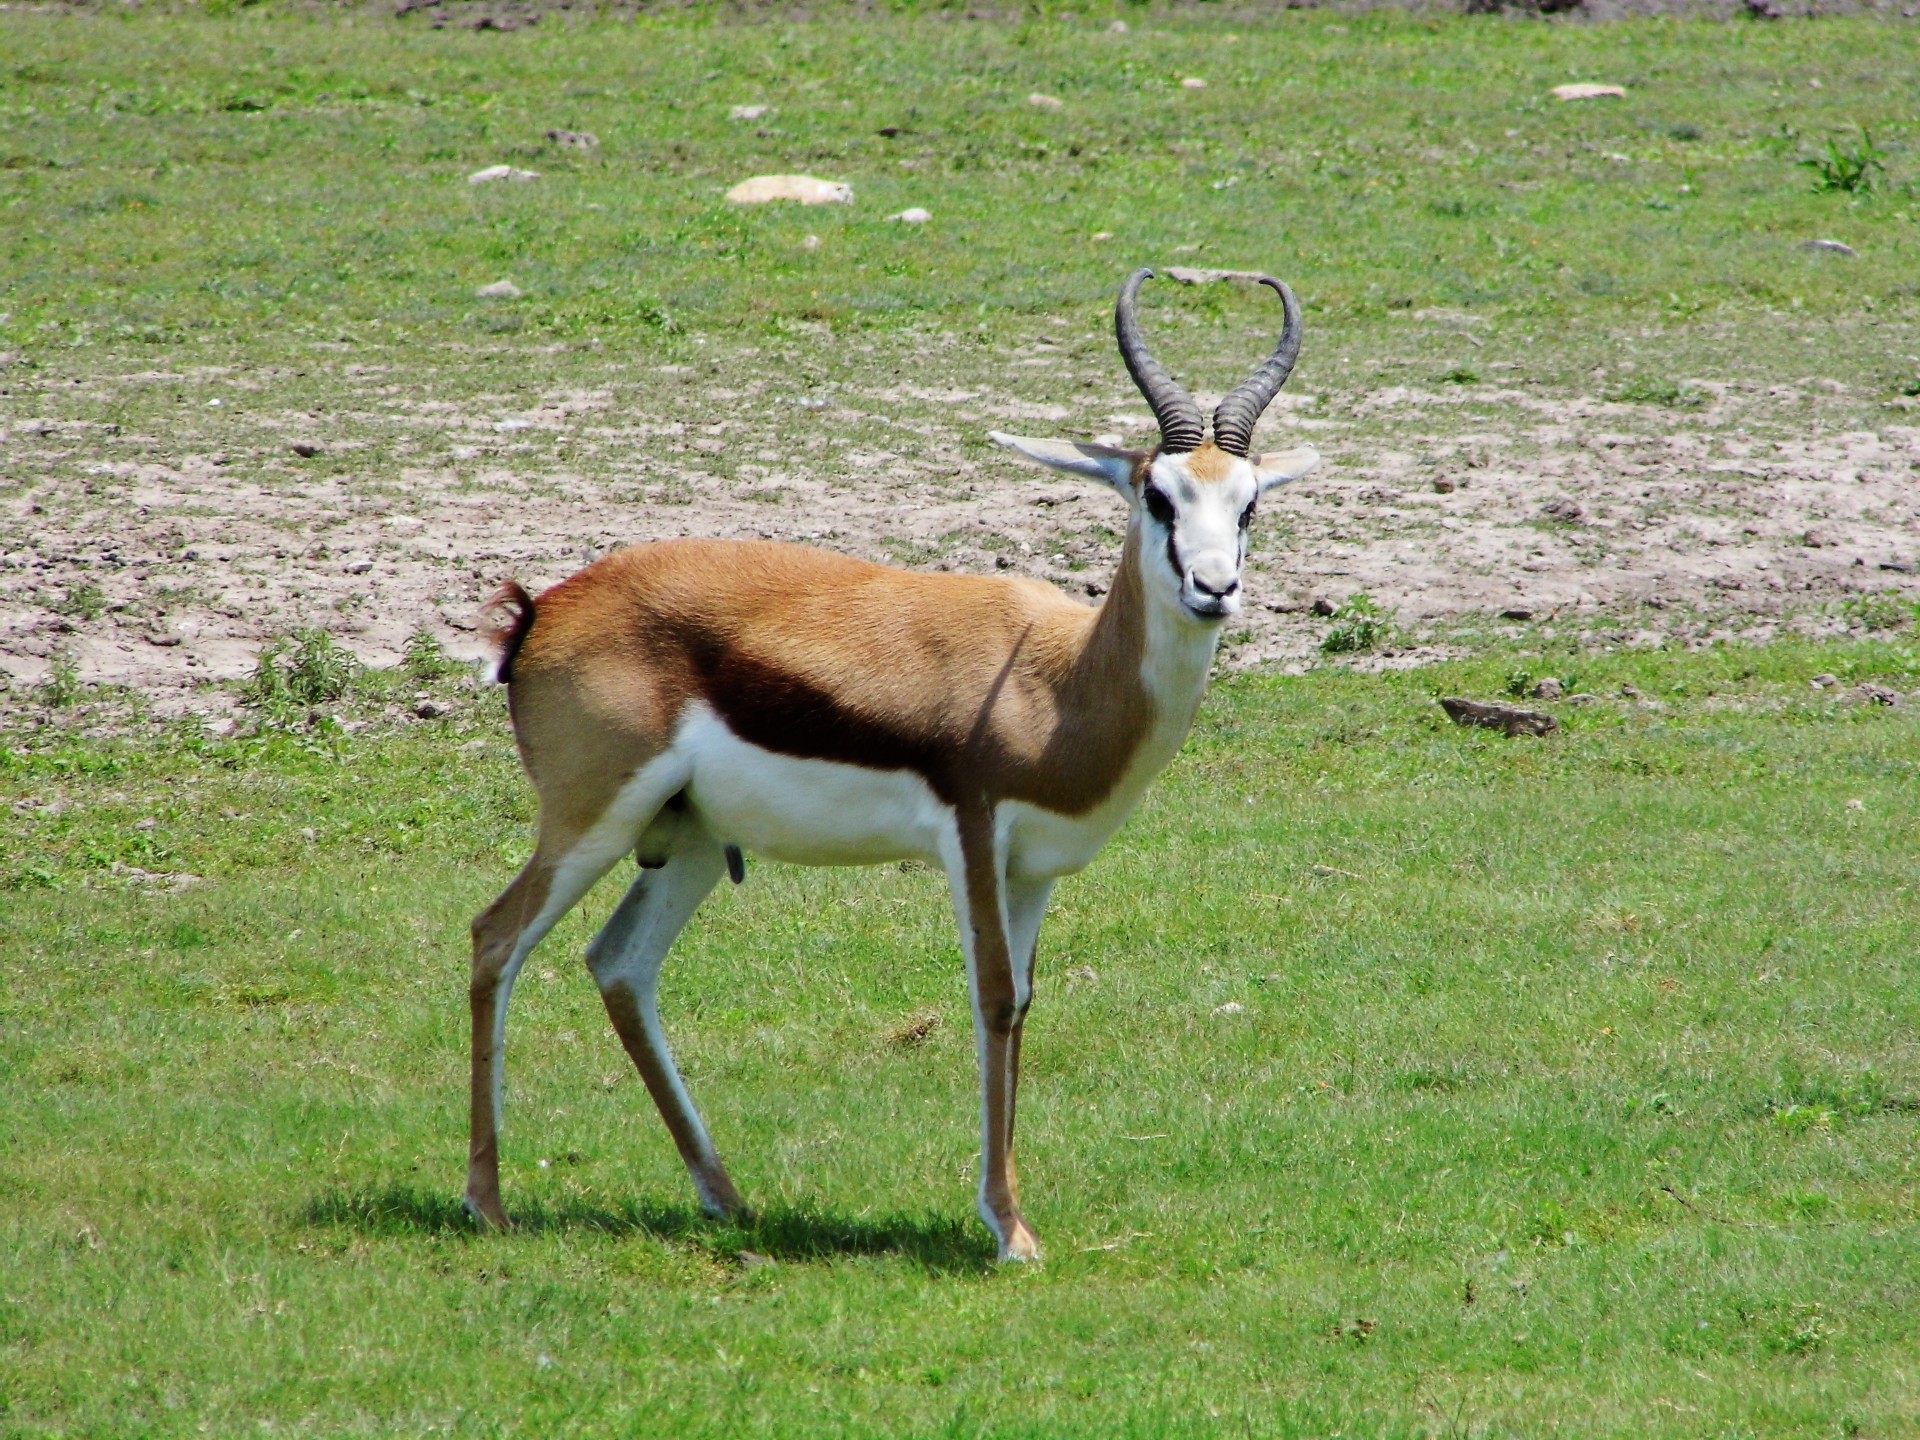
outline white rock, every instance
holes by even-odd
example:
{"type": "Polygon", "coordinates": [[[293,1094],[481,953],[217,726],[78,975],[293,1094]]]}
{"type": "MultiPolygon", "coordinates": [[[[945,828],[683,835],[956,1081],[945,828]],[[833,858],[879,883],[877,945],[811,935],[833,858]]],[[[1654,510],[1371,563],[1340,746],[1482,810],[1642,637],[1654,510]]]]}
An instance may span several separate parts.
{"type": "Polygon", "coordinates": [[[733,105],[729,112],[729,119],[751,122],[762,118],[770,112],[770,106],[763,104],[733,105]]]}
{"type": "Polygon", "coordinates": [[[1244,1006],[1238,1002],[1227,1002],[1214,1008],[1211,1013],[1217,1016],[1227,1016],[1238,1015],[1244,1012],[1244,1006]]]}
{"type": "Polygon", "coordinates": [[[1033,92],[1028,97],[1029,105],[1038,109],[1050,111],[1060,111],[1065,109],[1065,103],[1059,98],[1039,92],[1033,92]]]}
{"type": "Polygon", "coordinates": [[[1175,266],[1166,268],[1166,275],[1180,284],[1195,285],[1234,280],[1256,282],[1262,279],[1258,272],[1240,270],[1214,269],[1175,266]]]}
{"type": "Polygon", "coordinates": [[[1182,79],[1180,83],[1182,88],[1192,90],[1200,90],[1207,87],[1207,81],[1199,77],[1187,77],[1182,79]]]}
{"type": "Polygon", "coordinates": [[[1587,83],[1571,83],[1555,87],[1551,92],[1555,98],[1564,102],[1603,98],[1624,98],[1626,92],[1622,86],[1587,83]]]}
{"type": "Polygon", "coordinates": [[[480,298],[510,300],[520,298],[523,292],[509,280],[504,279],[479,288],[475,293],[480,298]]]}
{"type": "Polygon", "coordinates": [[[809,252],[818,250],[822,244],[819,235],[810,233],[804,237],[801,243],[801,248],[809,252]]]}
{"type": "Polygon", "coordinates": [[[1854,248],[1840,241],[1829,239],[1814,239],[1802,243],[1798,248],[1803,251],[1817,253],[1828,253],[1852,257],[1858,253],[1854,248]]]}
{"type": "Polygon", "coordinates": [[[1120,34],[1125,34],[1129,33],[1129,25],[1123,20],[1114,20],[1108,27],[1109,33],[1120,34]]]}
{"type": "Polygon", "coordinates": [[[928,223],[932,217],[929,211],[920,207],[910,207],[888,217],[889,220],[914,225],[919,225],[928,223]]]}
{"type": "Polygon", "coordinates": [[[767,175],[748,178],[728,191],[725,198],[734,204],[756,204],[791,200],[803,205],[816,205],[833,203],[852,203],[853,187],[844,183],[827,181],[804,175],[767,175]]]}
{"type": "Polygon", "coordinates": [[[507,181],[519,183],[529,182],[538,178],[540,173],[521,169],[505,164],[500,164],[477,171],[468,176],[468,182],[474,185],[499,181],[507,181]]]}

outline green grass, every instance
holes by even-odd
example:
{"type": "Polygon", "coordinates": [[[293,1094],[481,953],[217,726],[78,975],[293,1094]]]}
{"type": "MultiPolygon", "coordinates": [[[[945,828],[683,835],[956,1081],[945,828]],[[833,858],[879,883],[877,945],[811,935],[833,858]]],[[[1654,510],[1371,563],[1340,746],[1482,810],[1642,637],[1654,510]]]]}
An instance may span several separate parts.
{"type": "MultiPolygon", "coordinates": [[[[456,1210],[464,1157],[465,925],[525,856],[529,815],[496,692],[464,688],[420,634],[394,673],[349,664],[318,615],[288,616],[230,739],[87,687],[68,649],[0,724],[0,1434],[1271,1435],[1893,1436],[1920,1415],[1913,846],[1920,814],[1914,710],[1846,704],[1853,683],[1920,684],[1908,604],[1861,596],[1854,644],[1664,653],[1502,650],[1429,670],[1224,680],[1177,766],[1092,871],[1062,885],[1047,930],[1021,1110],[1025,1197],[1048,1263],[1000,1272],[971,1209],[975,1098],[960,969],[937,876],[756,868],[695,921],[667,978],[666,1017],[693,1087],[760,1219],[744,1229],[706,1223],[576,961],[611,887],[567,920],[529,967],[511,1027],[505,1181],[519,1232],[478,1240],[456,1210]],[[1552,741],[1509,741],[1443,724],[1433,694],[1496,695],[1578,675],[1552,741]],[[452,716],[401,722],[422,688],[452,716]]],[[[1296,283],[1314,329],[1298,380],[1344,416],[1376,381],[1473,385],[1516,370],[1553,400],[1616,392],[1656,431],[1705,423],[1690,376],[1740,381],[1765,399],[1734,415],[1760,442],[1877,426],[1913,387],[1915,50],[1886,24],[1564,26],[1422,17],[1129,12],[983,25],[899,15],[723,26],[702,15],[481,34],[264,10],[228,17],[7,13],[0,24],[0,409],[50,431],[1,477],[11,553],[29,550],[40,506],[134,506],[133,467],[219,453],[243,487],[327,487],[376,508],[442,449],[408,407],[493,417],[535,392],[599,391],[620,416],[686,418],[765,373],[813,401],[853,383],[1010,388],[1041,404],[1102,384],[1131,407],[1103,336],[1116,278],[1134,263],[1261,266],[1296,283]],[[776,169],[853,181],[854,207],[739,212],[718,197],[737,178],[776,169]],[[1872,135],[1871,187],[1816,192],[1801,162],[1872,135]],[[1570,78],[1625,82],[1626,102],[1556,106],[1545,93],[1570,78]],[[1074,366],[1009,372],[1038,329],[1064,338],[1074,366]],[[466,173],[502,161],[542,171],[534,185],[469,188],[466,173]],[[1849,387],[1819,403],[1764,388],[1825,374],[1849,387]],[[285,440],[312,418],[328,443],[291,470],[285,440]],[[599,133],[591,154],[545,146],[553,126],[599,133]],[[472,291],[507,276],[527,293],[501,306],[472,291]]],[[[1237,379],[1272,323],[1241,296],[1167,288],[1151,295],[1157,349],[1198,386],[1237,379]]],[[[571,462],[624,504],[689,504],[687,481],[638,474],[632,431],[571,462]]],[[[951,402],[914,398],[833,429],[946,473],[910,434],[951,402]]],[[[768,391],[757,444],[794,464],[820,442],[819,413],[768,391]]],[[[557,447],[511,460],[526,503],[565,505],[557,447]]],[[[1508,400],[1463,394],[1459,421],[1408,421],[1406,448],[1507,413],[1508,400]]],[[[67,580],[46,605],[76,626],[100,618],[105,589],[67,580]]],[[[183,605],[161,563],[128,606],[183,605]]],[[[216,603],[271,630],[238,576],[216,603]]],[[[1384,619],[1349,612],[1328,629],[1377,644],[1384,619]]]]}
{"type": "Polygon", "coordinates": [[[1116,272],[1141,262],[1258,266],[1286,273],[1321,325],[1381,323],[1421,306],[1612,324],[1791,310],[1826,316],[1913,309],[1916,52],[1879,21],[1776,27],[1674,22],[1572,27],[1410,16],[1294,14],[1235,24],[1198,14],[1147,14],[1124,36],[1093,16],[990,26],[888,17],[727,27],[688,19],[546,25],[510,35],[428,31],[423,10],[407,22],[255,12],[216,24],[177,16],[8,15],[0,88],[0,332],[14,344],[244,342],[262,326],[377,342],[394,327],[421,338],[525,336],[657,345],[685,327],[951,323],[1109,303],[1116,272]],[[720,195],[748,173],[807,170],[855,184],[853,207],[738,209],[720,195]],[[1800,164],[1871,133],[1883,168],[1874,191],[1814,193],[1800,164]],[[1597,76],[1628,85],[1625,102],[1555,103],[1552,85],[1597,76]],[[502,161],[541,171],[539,183],[467,186],[468,172],[502,161]],[[553,126],[596,132],[598,151],[561,151],[542,138],[553,126]],[[512,306],[476,301],[474,288],[509,275],[527,294],[512,306]],[[1816,235],[1856,246],[1853,263],[1795,248],[1816,235]],[[759,123],[730,121],[728,107],[749,100],[774,107],[759,123]],[[935,213],[924,228],[882,218],[915,203],[935,213]],[[1036,89],[1066,102],[1059,113],[1026,104],[1036,89]]]}
{"type": "Polygon", "coordinates": [[[1563,734],[1539,743],[1446,726],[1433,694],[1499,695],[1512,673],[1566,670],[1568,654],[1505,655],[1414,672],[1229,678],[1214,689],[1187,751],[1099,863],[1062,887],[1047,930],[1020,1117],[1028,1212],[1049,1250],[1041,1268],[999,1271],[970,1207],[974,1099],[961,977],[938,877],[906,870],[800,871],[764,865],[714,898],[675,952],[664,1007],[694,1088],[761,1220],[742,1229],[700,1221],[675,1156],[574,958],[613,896],[611,880],[535,954],[512,1016],[505,1178],[522,1231],[478,1240],[456,1209],[464,1156],[464,923],[504,882],[527,842],[527,804],[492,692],[434,682],[456,713],[437,725],[268,723],[225,741],[166,725],[136,743],[16,727],[1,755],[6,933],[0,968],[0,1429],[10,1434],[333,1433],[1011,1435],[1889,1435],[1909,1433],[1916,1406],[1920,1071],[1912,852],[1920,805],[1914,711],[1843,703],[1852,683],[1920,684],[1920,657],[1899,637],[1848,644],[1578,657],[1594,706],[1562,707],[1563,734]],[[942,1021],[917,1048],[888,1036],[929,1011],[942,1021]]]}

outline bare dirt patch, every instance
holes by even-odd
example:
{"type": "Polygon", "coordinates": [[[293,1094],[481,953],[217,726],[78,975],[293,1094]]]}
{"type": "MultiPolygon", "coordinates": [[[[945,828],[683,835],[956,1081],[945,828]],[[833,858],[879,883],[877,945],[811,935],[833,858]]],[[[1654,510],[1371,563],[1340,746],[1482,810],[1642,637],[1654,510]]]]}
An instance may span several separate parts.
{"type": "MultiPolygon", "coordinates": [[[[217,683],[247,674],[263,641],[296,627],[322,626],[374,666],[394,663],[409,632],[425,625],[457,656],[479,652],[474,607],[504,577],[543,586],[617,546],[681,535],[760,537],[809,543],[909,567],[1039,576],[1092,603],[1105,589],[1125,519],[1106,493],[1030,469],[984,441],[988,428],[1145,442],[1149,417],[1103,346],[1042,334],[1012,347],[935,334],[839,339],[822,329],[765,345],[688,342],[663,355],[612,360],[585,346],[443,354],[430,370],[361,344],[316,345],[289,369],[96,364],[85,372],[46,356],[10,371],[0,434],[12,487],[0,526],[0,667],[18,687],[38,684],[64,659],[83,682],[133,686],[166,713],[230,705],[217,683]]],[[[1226,645],[1230,663],[1302,664],[1316,655],[1328,607],[1364,590],[1400,623],[1403,661],[1443,652],[1490,627],[1552,625],[1611,645],[1845,629],[1849,596],[1920,597],[1920,414],[1815,374],[1775,383],[1690,379],[1683,410],[1615,399],[1617,377],[1577,394],[1529,383],[1521,362],[1492,363],[1488,379],[1402,374],[1387,360],[1366,380],[1321,372],[1281,398],[1262,429],[1268,444],[1314,439],[1329,462],[1316,476],[1272,497],[1258,522],[1248,612],[1226,645]]]]}

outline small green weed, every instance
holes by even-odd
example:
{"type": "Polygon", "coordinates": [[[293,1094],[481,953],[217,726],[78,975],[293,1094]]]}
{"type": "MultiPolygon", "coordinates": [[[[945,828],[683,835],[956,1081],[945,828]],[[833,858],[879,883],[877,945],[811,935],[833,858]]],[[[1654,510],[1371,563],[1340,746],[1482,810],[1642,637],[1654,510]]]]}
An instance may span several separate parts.
{"type": "Polygon", "coordinates": [[[62,598],[53,608],[62,615],[92,621],[99,619],[106,609],[106,596],[101,587],[93,582],[81,581],[70,585],[62,598]]]}
{"type": "Polygon", "coordinates": [[[459,672],[464,667],[446,655],[438,639],[423,626],[414,630],[405,641],[402,654],[402,667],[409,677],[417,681],[432,681],[459,672]]]}
{"type": "Polygon", "coordinates": [[[1889,594],[1855,595],[1840,603],[1838,613],[1850,627],[1872,632],[1900,629],[1920,618],[1920,603],[1889,594]]]}
{"type": "Polygon", "coordinates": [[[1651,405],[1674,409],[1700,409],[1711,403],[1711,395],[1698,387],[1659,377],[1636,376],[1607,394],[1606,398],[1612,402],[1651,405]]]}
{"type": "Polygon", "coordinates": [[[1788,1356],[1807,1356],[1821,1349],[1839,1333],[1839,1328],[1816,1302],[1792,1305],[1775,1325],[1769,1347],[1788,1356]]]}
{"type": "Polygon", "coordinates": [[[85,691],[79,679],[76,659],[70,651],[61,650],[52,657],[50,670],[38,688],[39,697],[44,704],[53,708],[65,708],[77,702],[85,691]]]}
{"type": "Polygon", "coordinates": [[[1857,139],[1844,145],[1838,137],[1829,137],[1824,155],[1802,159],[1797,163],[1816,172],[1812,188],[1818,193],[1841,192],[1851,194],[1868,194],[1876,187],[1876,173],[1885,174],[1884,151],[1874,143],[1869,132],[1863,127],[1858,132],[1857,139]]]}
{"type": "Polygon", "coordinates": [[[1466,367],[1455,367],[1443,373],[1439,378],[1441,383],[1454,384],[1476,384],[1480,382],[1480,377],[1476,371],[1466,367]]]}
{"type": "Polygon", "coordinates": [[[336,645],[324,630],[309,627],[272,640],[260,651],[254,673],[242,690],[245,702],[267,710],[319,705],[343,698],[355,688],[362,667],[350,653],[336,645]]]}
{"type": "Polygon", "coordinates": [[[1395,633],[1394,621],[1364,592],[1356,592],[1335,612],[1333,625],[1320,643],[1320,651],[1328,655],[1370,653],[1391,642],[1395,633]]]}

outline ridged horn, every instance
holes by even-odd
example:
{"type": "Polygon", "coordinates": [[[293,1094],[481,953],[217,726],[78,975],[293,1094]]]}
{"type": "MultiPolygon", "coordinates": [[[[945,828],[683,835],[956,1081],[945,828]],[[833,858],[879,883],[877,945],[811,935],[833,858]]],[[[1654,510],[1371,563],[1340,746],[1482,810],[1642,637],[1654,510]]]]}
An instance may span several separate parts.
{"type": "Polygon", "coordinates": [[[1193,399],[1147,351],[1136,316],[1137,294],[1142,283],[1155,275],[1151,269],[1142,268],[1132,273],[1121,286],[1115,310],[1115,332],[1122,358],[1132,378],[1153,411],[1161,433],[1161,449],[1180,454],[1198,448],[1205,440],[1205,420],[1193,399]]]}
{"type": "Polygon", "coordinates": [[[1289,377],[1300,352],[1303,329],[1300,308],[1289,286],[1263,274],[1257,281],[1274,289],[1280,297],[1284,312],[1283,331],[1273,352],[1251,377],[1223,399],[1216,409],[1213,416],[1214,443],[1221,449],[1236,456],[1247,457],[1257,422],[1289,377]]]}

